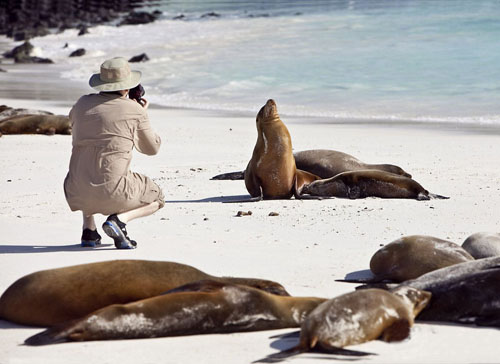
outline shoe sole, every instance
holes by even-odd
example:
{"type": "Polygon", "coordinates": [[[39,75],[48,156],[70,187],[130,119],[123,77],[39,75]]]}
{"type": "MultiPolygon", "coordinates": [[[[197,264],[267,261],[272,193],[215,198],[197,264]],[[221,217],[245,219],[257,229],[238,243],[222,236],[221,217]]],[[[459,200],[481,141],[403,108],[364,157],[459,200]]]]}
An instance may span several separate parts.
{"type": "Polygon", "coordinates": [[[96,246],[101,244],[99,240],[99,242],[93,241],[81,241],[81,247],[96,247],[96,246]]]}
{"type": "Polygon", "coordinates": [[[102,227],[105,233],[114,240],[115,247],[118,249],[134,249],[136,248],[127,238],[123,233],[119,227],[112,221],[106,221],[102,227]]]}

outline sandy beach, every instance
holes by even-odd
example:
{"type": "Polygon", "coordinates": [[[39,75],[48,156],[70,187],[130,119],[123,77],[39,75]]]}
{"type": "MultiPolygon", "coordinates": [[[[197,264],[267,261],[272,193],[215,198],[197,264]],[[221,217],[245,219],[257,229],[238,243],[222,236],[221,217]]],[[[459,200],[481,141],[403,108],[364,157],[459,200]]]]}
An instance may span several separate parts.
{"type": "MultiPolygon", "coordinates": [[[[281,282],[292,295],[330,297],[354,290],[354,285],[336,282],[350,273],[368,269],[369,259],[380,247],[402,236],[417,234],[432,235],[461,244],[473,232],[499,230],[498,207],[500,203],[500,155],[498,151],[499,129],[455,124],[440,125],[381,123],[349,123],[282,117],[291,134],[294,150],[333,149],[351,154],[368,163],[392,163],[402,167],[431,192],[451,196],[449,200],[414,201],[371,198],[358,200],[334,199],[317,201],[285,200],[230,204],[222,202],[248,195],[243,181],[210,181],[215,174],[245,169],[256,140],[255,116],[202,111],[150,107],[149,112],[152,125],[162,138],[163,144],[159,154],[151,158],[135,152],[131,169],[153,178],[165,190],[166,207],[149,217],[131,222],[128,226],[129,235],[138,241],[138,250],[118,252],[106,236],[100,249],[87,249],[79,247],[81,215],[70,211],[65,201],[62,184],[67,171],[71,150],[71,136],[5,135],[0,138],[1,174],[0,220],[2,235],[0,242],[0,293],[21,276],[39,270],[114,259],[140,259],[173,261],[188,264],[214,275],[260,277],[281,282]],[[239,210],[252,212],[251,216],[235,217],[239,210]]],[[[0,321],[0,363],[110,363],[249,363],[295,344],[295,340],[270,338],[294,329],[235,334],[63,344],[44,347],[26,347],[22,341],[41,330],[0,321]]],[[[500,338],[500,332],[494,329],[419,322],[413,327],[410,339],[394,344],[375,341],[349,348],[378,353],[362,361],[372,363],[494,363],[499,361],[496,344],[500,338]]],[[[68,114],[71,102],[12,99],[2,98],[0,104],[48,110],[58,114],[68,114]]],[[[299,363],[329,356],[316,354],[303,354],[289,360],[299,363]]],[[[98,216],[98,227],[106,217],[98,216]]]]}

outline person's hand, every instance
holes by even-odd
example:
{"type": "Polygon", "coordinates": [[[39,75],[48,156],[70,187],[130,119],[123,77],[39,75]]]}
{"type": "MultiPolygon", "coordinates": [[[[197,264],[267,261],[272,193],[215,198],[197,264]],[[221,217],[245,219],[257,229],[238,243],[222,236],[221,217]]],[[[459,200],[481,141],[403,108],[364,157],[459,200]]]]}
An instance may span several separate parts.
{"type": "Polygon", "coordinates": [[[141,106],[146,109],[149,107],[149,103],[145,98],[141,98],[141,99],[142,100],[138,101],[141,106]]]}

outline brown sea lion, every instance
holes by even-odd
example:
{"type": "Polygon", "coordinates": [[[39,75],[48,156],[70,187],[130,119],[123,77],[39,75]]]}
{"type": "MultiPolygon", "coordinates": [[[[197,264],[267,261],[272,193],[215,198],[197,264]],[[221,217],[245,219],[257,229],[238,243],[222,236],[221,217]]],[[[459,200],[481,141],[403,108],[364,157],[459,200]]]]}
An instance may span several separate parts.
{"type": "Polygon", "coordinates": [[[338,349],[348,346],[359,344],[380,338],[387,342],[403,340],[408,337],[415,318],[428,303],[432,295],[428,292],[408,287],[401,287],[390,292],[379,289],[369,289],[356,291],[342,295],[322,303],[309,314],[301,325],[300,340],[298,345],[283,352],[271,355],[267,358],[281,359],[304,352],[313,351],[336,353],[344,353],[338,349]]]}
{"type": "MultiPolygon", "coordinates": [[[[339,151],[331,150],[320,149],[316,150],[307,150],[294,153],[296,168],[316,175],[323,179],[332,177],[340,173],[350,171],[372,169],[381,170],[411,178],[411,175],[398,166],[390,164],[371,164],[365,163],[350,155],[339,151]]],[[[213,180],[244,180],[244,171],[236,171],[217,175],[211,178],[213,180]]]]}
{"type": "Polygon", "coordinates": [[[181,288],[173,292],[126,304],[114,304],[91,313],[83,318],[51,328],[26,340],[27,345],[43,345],[69,341],[79,341],[144,338],[201,334],[242,332],[294,327],[298,327],[309,313],[326,299],[321,298],[280,296],[271,294],[248,286],[236,285],[210,281],[194,283],[196,287],[181,288]]]}
{"type": "Polygon", "coordinates": [[[454,322],[464,324],[472,324],[493,327],[500,327],[500,277],[500,256],[474,260],[442,268],[425,274],[415,279],[406,281],[399,284],[380,283],[372,285],[365,285],[357,288],[365,288],[375,286],[387,289],[392,289],[405,286],[432,292],[432,298],[429,304],[419,315],[418,320],[431,321],[454,322]]]}
{"type": "Polygon", "coordinates": [[[272,281],[250,278],[214,277],[188,265],[170,262],[139,260],[114,260],[40,271],[24,276],[11,285],[0,298],[0,318],[24,325],[49,326],[81,317],[110,304],[122,304],[158,295],[176,287],[192,282],[207,279],[220,282],[247,285],[278,295],[289,295],[282,285],[272,281]]]}
{"type": "Polygon", "coordinates": [[[0,123],[0,132],[4,134],[45,134],[49,135],[58,134],[63,134],[67,135],[71,134],[71,127],[68,116],[58,115],[19,115],[3,119],[0,123]]]}
{"type": "Polygon", "coordinates": [[[496,256],[500,255],[500,234],[496,233],[480,232],[472,235],[467,238],[461,246],[475,258],[478,259],[496,256]]]}
{"type": "Polygon", "coordinates": [[[13,108],[6,105],[0,105],[0,122],[4,119],[15,116],[26,115],[55,115],[52,113],[47,111],[41,110],[32,109],[20,108],[13,108]]]}
{"type": "Polygon", "coordinates": [[[430,193],[417,182],[410,178],[388,172],[377,170],[358,170],[360,171],[344,172],[327,179],[321,179],[305,185],[299,191],[299,195],[304,195],[330,197],[337,197],[354,199],[370,197],[391,198],[404,198],[422,200],[428,200],[432,198],[437,198],[446,199],[446,197],[430,193]]]}
{"type": "Polygon", "coordinates": [[[400,282],[416,278],[431,271],[452,265],[472,260],[474,259],[470,254],[457,244],[431,236],[417,235],[405,236],[390,243],[378,250],[372,257],[370,263],[370,269],[375,276],[374,281],[390,280],[396,282],[400,282]]]}
{"type": "Polygon", "coordinates": [[[244,174],[245,184],[247,189],[251,196],[255,198],[274,199],[287,199],[294,195],[305,184],[320,178],[307,172],[301,171],[296,169],[293,155],[291,138],[288,130],[281,120],[277,111],[277,107],[275,101],[270,98],[266,103],[259,111],[256,118],[258,136],[252,157],[248,164],[244,174]]]}
{"type": "Polygon", "coordinates": [[[307,150],[294,153],[296,168],[309,172],[318,176],[323,179],[332,177],[342,172],[364,170],[380,170],[400,175],[410,178],[412,176],[398,166],[390,164],[367,164],[348,154],[339,151],[331,150],[320,149],[316,150],[307,150]]]}

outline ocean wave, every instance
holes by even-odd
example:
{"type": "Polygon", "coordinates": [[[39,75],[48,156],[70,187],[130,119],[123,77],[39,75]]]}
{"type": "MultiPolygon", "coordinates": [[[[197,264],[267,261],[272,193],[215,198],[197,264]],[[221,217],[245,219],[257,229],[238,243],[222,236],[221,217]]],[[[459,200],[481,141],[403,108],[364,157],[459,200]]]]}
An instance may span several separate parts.
{"type": "MultiPolygon", "coordinates": [[[[165,13],[163,18],[153,23],[134,26],[92,26],[89,34],[79,37],[74,29],[32,40],[38,56],[52,58],[56,63],[51,69],[59,69],[63,78],[86,83],[91,74],[97,72],[102,61],[113,56],[129,57],[146,52],[150,62],[132,64],[132,68],[142,71],[144,84],[150,101],[166,106],[249,112],[256,112],[268,98],[277,98],[282,114],[302,117],[325,117],[340,120],[372,120],[376,121],[405,120],[430,123],[447,122],[499,124],[500,114],[497,92],[500,76],[498,69],[500,53],[493,43],[500,35],[500,29],[491,29],[491,12],[466,2],[449,9],[447,0],[435,0],[429,13],[430,2],[405,2],[377,1],[377,7],[363,6],[364,1],[349,9],[339,2],[330,8],[326,2],[314,2],[317,11],[312,11],[312,5],[299,15],[294,14],[272,17],[254,17],[254,4],[240,3],[229,9],[218,9],[223,15],[209,20],[200,18],[204,4],[195,2],[188,11],[189,21],[172,20],[173,13],[165,13]],[[67,57],[78,47],[88,50],[84,57],[67,57]],[[467,20],[474,9],[474,21],[467,20]]],[[[263,13],[279,14],[286,2],[280,2],[281,8],[265,8],[263,13]]],[[[484,0],[494,8],[499,8],[492,1],[484,0]]]]}

